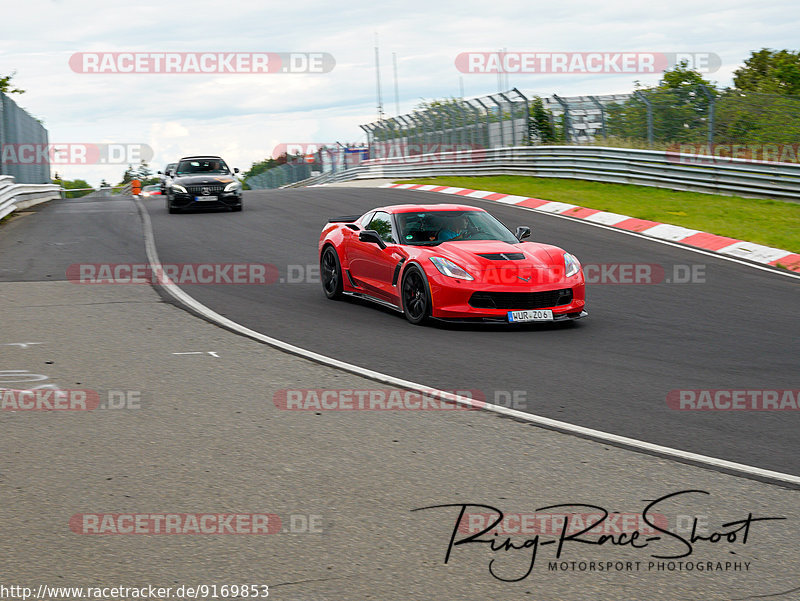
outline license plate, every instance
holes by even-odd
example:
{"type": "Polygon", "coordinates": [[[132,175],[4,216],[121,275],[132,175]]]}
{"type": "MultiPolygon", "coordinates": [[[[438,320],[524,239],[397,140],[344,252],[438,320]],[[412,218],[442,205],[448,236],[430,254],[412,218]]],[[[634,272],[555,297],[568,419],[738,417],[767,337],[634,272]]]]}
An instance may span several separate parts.
{"type": "Polygon", "coordinates": [[[552,310],[526,310],[522,311],[512,311],[508,312],[508,320],[510,323],[521,322],[544,321],[553,321],[553,315],[552,310]]]}
{"type": "Polygon", "coordinates": [[[215,201],[219,198],[216,196],[196,196],[195,199],[197,201],[215,201]]]}

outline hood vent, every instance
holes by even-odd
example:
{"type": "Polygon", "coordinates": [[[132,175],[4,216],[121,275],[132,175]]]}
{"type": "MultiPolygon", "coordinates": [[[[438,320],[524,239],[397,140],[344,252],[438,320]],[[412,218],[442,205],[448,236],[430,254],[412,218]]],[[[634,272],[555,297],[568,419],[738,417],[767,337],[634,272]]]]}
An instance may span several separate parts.
{"type": "Polygon", "coordinates": [[[521,260],[525,259],[525,255],[523,253],[515,252],[511,252],[509,253],[485,253],[483,254],[479,253],[478,256],[490,260],[521,260]]]}

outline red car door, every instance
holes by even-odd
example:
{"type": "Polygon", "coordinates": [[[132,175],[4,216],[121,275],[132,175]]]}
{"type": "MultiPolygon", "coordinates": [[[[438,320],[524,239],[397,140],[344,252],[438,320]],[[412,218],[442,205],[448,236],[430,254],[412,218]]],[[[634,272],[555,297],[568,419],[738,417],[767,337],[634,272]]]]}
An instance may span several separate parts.
{"type": "Polygon", "coordinates": [[[353,236],[348,244],[348,261],[350,274],[359,286],[363,288],[365,292],[378,298],[399,305],[399,295],[396,288],[392,283],[395,270],[400,260],[406,254],[401,252],[392,228],[391,217],[388,213],[378,211],[363,229],[376,231],[384,242],[385,248],[373,242],[365,242],[358,240],[357,233],[353,236]]]}

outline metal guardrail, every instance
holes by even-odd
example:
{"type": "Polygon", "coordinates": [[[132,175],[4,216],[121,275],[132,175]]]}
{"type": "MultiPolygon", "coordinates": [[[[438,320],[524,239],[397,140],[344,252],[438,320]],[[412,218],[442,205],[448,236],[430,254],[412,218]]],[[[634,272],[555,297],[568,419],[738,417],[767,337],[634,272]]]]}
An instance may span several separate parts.
{"type": "Polygon", "coordinates": [[[60,186],[53,184],[16,184],[14,176],[0,175],[0,219],[18,209],[26,208],[42,202],[60,198],[60,186]]]}
{"type": "Polygon", "coordinates": [[[791,163],[755,162],[742,159],[685,155],[670,152],[589,146],[535,146],[462,151],[410,156],[388,160],[367,160],[357,167],[336,173],[323,174],[285,187],[299,187],[360,179],[382,178],[391,179],[443,176],[470,176],[513,175],[578,179],[603,182],[633,184],[680,190],[759,198],[776,198],[800,201],[800,165],[791,163]]]}

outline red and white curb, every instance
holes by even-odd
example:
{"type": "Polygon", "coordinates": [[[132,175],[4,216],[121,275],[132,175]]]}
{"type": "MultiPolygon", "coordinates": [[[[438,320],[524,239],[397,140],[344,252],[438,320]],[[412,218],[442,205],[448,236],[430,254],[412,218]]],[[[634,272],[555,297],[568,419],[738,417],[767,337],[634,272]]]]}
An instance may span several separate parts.
{"type": "Polygon", "coordinates": [[[515,205],[542,212],[570,217],[637,233],[665,241],[678,243],[729,256],[771,266],[782,266],[793,272],[800,273],[800,254],[674,225],[645,220],[584,207],[568,203],[551,201],[528,197],[455,187],[415,184],[386,184],[379,187],[430,192],[436,192],[464,197],[515,205]]]}

